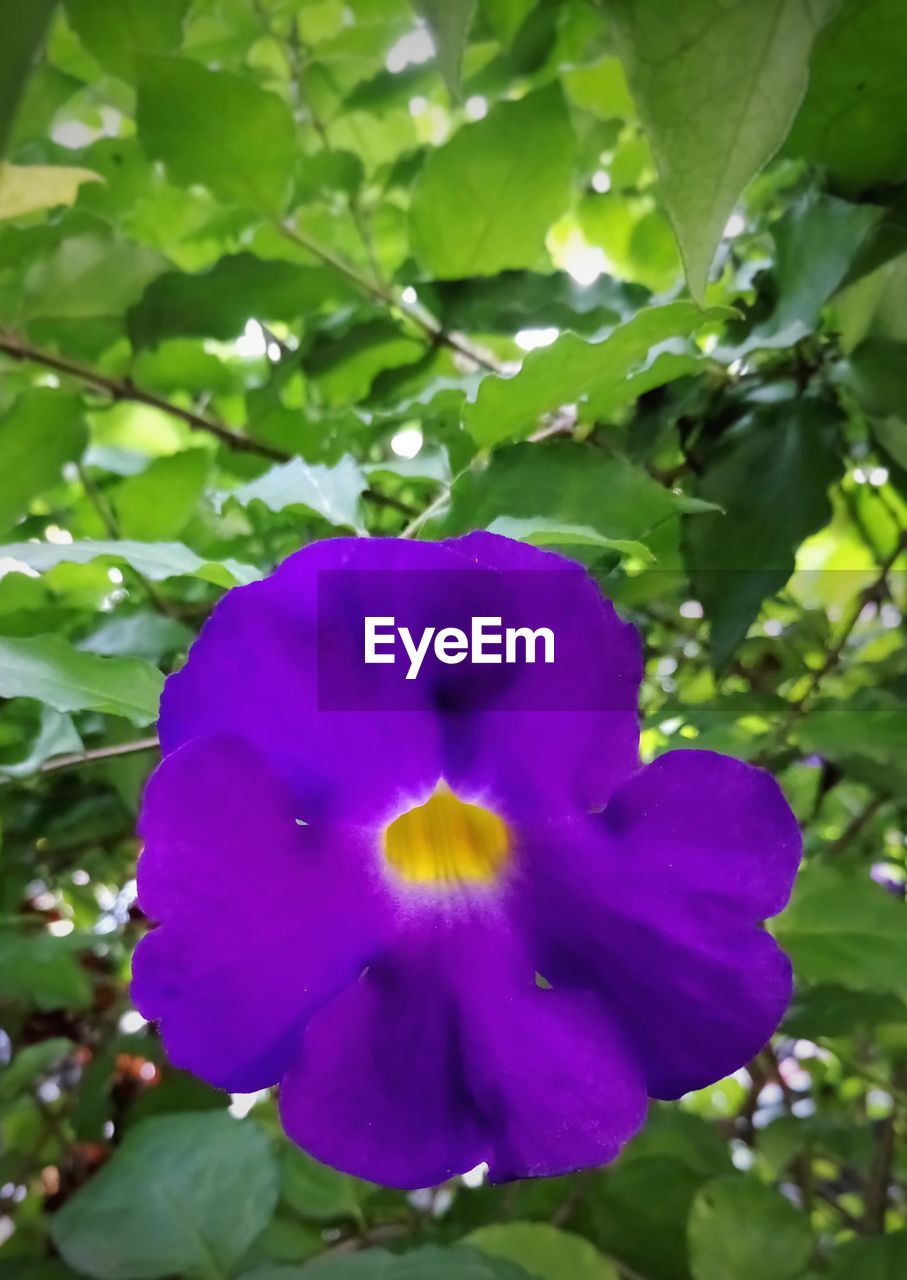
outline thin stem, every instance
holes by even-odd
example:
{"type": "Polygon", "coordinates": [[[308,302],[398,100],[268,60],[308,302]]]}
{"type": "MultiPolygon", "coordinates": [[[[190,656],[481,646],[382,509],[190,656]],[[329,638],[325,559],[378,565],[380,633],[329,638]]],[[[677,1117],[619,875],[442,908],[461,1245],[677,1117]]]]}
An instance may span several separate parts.
{"type": "Polygon", "coordinates": [[[106,760],[159,749],[159,740],[157,736],[128,742],[55,757],[43,763],[38,771],[41,775],[106,760]]]}
{"type": "MultiPolygon", "coordinates": [[[[293,455],[235,431],[213,418],[141,389],[130,380],[115,378],[61,355],[32,345],[18,335],[7,332],[0,334],[0,351],[16,359],[40,365],[64,376],[73,378],[117,401],[139,403],[182,421],[192,429],[212,435],[233,450],[250,453],[278,462],[289,462],[293,455]]],[[[363,492],[363,498],[377,506],[389,507],[406,516],[413,516],[413,507],[394,497],[369,488],[363,492]]]]}
{"type": "Polygon", "coordinates": [[[445,346],[491,373],[500,374],[503,370],[493,358],[445,331],[437,321],[422,309],[405,303],[388,288],[360,273],[358,269],[289,223],[281,223],[278,228],[285,238],[310,253],[353,284],[362,293],[401,313],[428,336],[433,343],[445,346]]]}

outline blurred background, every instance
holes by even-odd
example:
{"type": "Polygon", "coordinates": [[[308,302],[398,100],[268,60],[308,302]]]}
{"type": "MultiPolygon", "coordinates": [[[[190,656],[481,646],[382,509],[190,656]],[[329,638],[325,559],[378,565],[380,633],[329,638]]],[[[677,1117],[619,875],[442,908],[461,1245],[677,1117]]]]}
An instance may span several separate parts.
{"type": "Polygon", "coordinates": [[[907,1033],[905,532],[907,511],[907,11],[899,0],[288,0],[1,0],[0,7],[0,790],[0,1272],[1,1280],[361,1280],[902,1280],[907,1273],[907,1033]],[[712,746],[774,771],[803,825],[806,857],[790,908],[770,925],[796,965],[796,997],[773,1044],[733,1076],[674,1105],[659,1105],[616,1165],[574,1177],[488,1188],[481,1173],[409,1196],[364,1184],[317,1165],[281,1136],[271,1095],[229,1097],[168,1066],[158,1039],[127,998],[131,951],[147,925],[135,905],[136,810],[155,760],[159,689],[226,588],[258,577],[301,544],[338,534],[436,536],[490,527],[581,559],[645,639],[642,753],[712,746]]]}

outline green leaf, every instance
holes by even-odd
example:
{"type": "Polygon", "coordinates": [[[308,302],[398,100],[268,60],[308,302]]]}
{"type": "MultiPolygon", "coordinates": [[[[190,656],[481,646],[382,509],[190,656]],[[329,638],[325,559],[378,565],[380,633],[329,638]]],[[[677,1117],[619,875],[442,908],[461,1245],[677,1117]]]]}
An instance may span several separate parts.
{"type": "Polygon", "coordinates": [[[336,273],[277,260],[263,260],[247,252],[221,258],[209,270],[195,274],[169,272],[154,279],[128,317],[130,335],[135,346],[152,347],[166,337],[191,336],[229,340],[238,337],[249,320],[294,322],[329,304],[339,304],[355,296],[350,287],[336,273]]]}
{"type": "Polygon", "coordinates": [[[42,705],[39,729],[25,756],[12,762],[6,761],[0,765],[0,777],[16,778],[29,776],[37,772],[45,761],[55,756],[80,751],[84,745],[69,716],[61,714],[48,705],[42,705]]]}
{"type": "Polygon", "coordinates": [[[589,1204],[591,1236],[607,1254],[649,1280],[689,1280],[686,1241],[689,1212],[699,1187],[706,1181],[733,1171],[726,1146],[712,1127],[695,1115],[662,1107],[653,1109],[642,1132],[633,1140],[599,1186],[589,1204]]]}
{"type": "Polygon", "coordinates": [[[840,1246],[832,1255],[829,1267],[823,1274],[824,1280],[901,1280],[907,1272],[907,1230],[899,1230],[886,1235],[867,1239],[854,1239],[840,1246]]]}
{"type": "Polygon", "coordinates": [[[439,68],[453,99],[459,101],[462,95],[461,76],[463,58],[470,26],[475,12],[477,0],[414,0],[414,6],[426,21],[436,49],[439,68]]]}
{"type": "Polygon", "coordinates": [[[705,323],[709,317],[691,302],[678,302],[659,307],[645,308],[597,343],[588,343],[571,333],[562,335],[553,345],[529,353],[518,373],[511,378],[486,377],[480,385],[476,400],[465,409],[465,425],[478,444],[488,447],[515,436],[528,436],[538,428],[540,418],[564,405],[578,402],[588,406],[591,412],[607,411],[634,399],[638,394],[695,368],[695,358],[664,362],[651,350],[670,339],[690,335],[705,323]]]}
{"type": "Polygon", "coordinates": [[[177,538],[193,514],[203,491],[211,463],[210,452],[200,449],[192,449],[153,461],[146,470],[126,479],[115,492],[114,499],[120,533],[126,538],[149,541],[177,538]]]}
{"type": "Polygon", "coordinates": [[[574,525],[564,521],[542,517],[519,519],[507,516],[496,517],[489,526],[489,531],[526,542],[536,546],[595,546],[615,551],[624,556],[636,558],[645,563],[651,563],[655,558],[642,542],[609,538],[604,537],[589,525],[574,525]]]}
{"type": "Polygon", "coordinates": [[[442,279],[493,274],[504,269],[532,267],[543,257],[545,233],[568,204],[575,141],[561,93],[551,88],[534,92],[516,102],[499,102],[482,121],[461,127],[446,144],[429,155],[411,198],[410,228],[413,250],[424,267],[442,279]]]}
{"type": "Polygon", "coordinates": [[[149,1280],[178,1274],[208,1280],[227,1276],[271,1217],[277,1198],[276,1168],[266,1135],[253,1120],[238,1121],[221,1112],[210,1111],[152,1118],[130,1129],[108,1163],[53,1216],[52,1236],[59,1251],[68,1264],[98,1280],[149,1280]]]}
{"type": "Polygon", "coordinates": [[[480,0],[480,8],[500,41],[506,48],[510,45],[531,11],[536,7],[538,0],[480,0]]]}
{"type": "Polygon", "coordinates": [[[615,19],[631,90],[657,162],[665,203],[677,235],[691,292],[698,301],[704,297],[709,269],[726,223],[743,190],[784,141],[807,87],[810,52],[817,33],[830,11],[830,0],[762,0],[758,3],[727,3],[723,0],[614,0],[609,9],[615,19]]]}
{"type": "Polygon", "coordinates": [[[802,156],[826,169],[846,189],[853,193],[878,184],[896,183],[907,179],[907,82],[903,74],[903,52],[907,38],[907,10],[900,0],[843,0],[839,13],[818,40],[812,62],[809,89],[793,127],[786,151],[791,155],[802,156]]]}
{"type": "Polygon", "coordinates": [[[548,442],[512,446],[496,451],[487,467],[467,471],[453,484],[450,509],[442,527],[445,535],[464,533],[476,528],[488,528],[503,517],[529,522],[548,521],[557,526],[589,526],[604,539],[645,543],[647,535],[663,522],[696,505],[658,484],[653,478],[621,456],[609,456],[594,447],[548,442]]]}
{"type": "Polygon", "coordinates": [[[0,156],[4,154],[18,104],[36,54],[42,43],[57,0],[28,0],[27,4],[19,0],[0,0],[0,29],[4,33],[0,47],[0,156]]]}
{"type": "Polygon", "coordinates": [[[907,994],[907,906],[867,878],[848,876],[827,867],[814,866],[800,873],[790,905],[773,924],[772,932],[793,961],[797,975],[808,982],[835,982],[854,990],[907,994]]]}
{"type": "Polygon", "coordinates": [[[695,1280],[763,1280],[768,1275],[774,1280],[795,1280],[805,1269],[812,1255],[813,1242],[807,1218],[777,1191],[750,1178],[731,1177],[707,1183],[699,1192],[691,1210],[688,1232],[691,1269],[695,1280]]]}
{"type": "Polygon", "coordinates": [[[104,658],[77,650],[60,635],[47,635],[24,638],[0,637],[0,698],[26,697],[37,699],[62,712],[92,709],[127,718],[136,725],[147,725],[156,718],[163,678],[158,670],[147,663],[131,658],[104,658]]]}
{"type": "Polygon", "coordinates": [[[593,1245],[579,1236],[544,1223],[510,1222],[485,1226],[470,1233],[463,1242],[493,1257],[507,1258],[521,1265],[529,1275],[544,1280],[619,1280],[616,1270],[593,1245]]]}
{"type": "Polygon", "coordinates": [[[29,933],[10,929],[0,931],[0,999],[34,1002],[41,1010],[70,1007],[83,1008],[90,1002],[91,987],[88,975],[79,963],[78,951],[86,948],[86,941],[75,936],[55,937],[48,933],[29,933]]]}
{"type": "Polygon", "coordinates": [[[258,569],[231,559],[220,561],[206,560],[181,543],[87,540],[67,544],[19,543],[0,546],[0,556],[8,557],[38,571],[45,571],[63,563],[87,564],[101,558],[124,562],[153,582],[180,576],[193,576],[220,586],[228,587],[258,580],[262,575],[258,569]]]}
{"type": "Polygon", "coordinates": [[[879,221],[880,210],[872,206],[856,205],[813,191],[789,208],[773,229],[776,244],[775,281],[777,297],[770,315],[757,326],[735,352],[738,359],[753,350],[789,347],[818,328],[821,307],[841,285],[862,244],[868,240],[879,221]]]}
{"type": "Polygon", "coordinates": [[[4,1067],[0,1080],[0,1100],[9,1100],[30,1087],[38,1079],[60,1065],[73,1051],[75,1047],[70,1039],[63,1037],[52,1037],[39,1043],[25,1046],[16,1053],[11,1063],[4,1067]]]}
{"type": "Polygon", "coordinates": [[[87,431],[81,416],[82,405],[78,397],[47,388],[41,388],[22,393],[0,422],[0,474],[3,478],[0,487],[0,530],[9,529],[26,510],[35,497],[59,484],[64,464],[79,459],[87,443],[87,431]]]}
{"type": "Polygon", "coordinates": [[[295,1146],[287,1146],[281,1153],[280,1166],[282,1195],[291,1207],[304,1217],[319,1220],[331,1220],[341,1218],[361,1218],[361,1204],[378,1189],[374,1185],[342,1173],[320,1163],[295,1146]]]}
{"type": "Polygon", "coordinates": [[[262,502],[269,510],[277,512],[292,506],[302,506],[334,525],[361,529],[360,496],[369,487],[364,473],[352,457],[346,456],[334,466],[308,464],[299,458],[274,466],[257,479],[223,495],[222,500],[231,499],[244,506],[254,501],[262,502]]]}
{"type": "Polygon", "coordinates": [[[134,76],[137,58],[147,54],[164,54],[173,52],[181,43],[183,22],[190,0],[156,0],[152,6],[144,0],[119,0],[112,6],[105,0],[64,0],[68,21],[84,45],[105,69],[127,80],[134,76]]]}
{"type": "Polygon", "coordinates": [[[796,402],[747,416],[727,435],[696,489],[697,495],[723,510],[685,522],[685,555],[695,596],[701,600],[710,623],[713,665],[722,667],[748,631],[764,599],[780,590],[793,571],[795,551],[804,539],[827,523],[832,513],[827,490],[843,467],[834,445],[840,424],[838,412],[814,402],[796,402]]]}
{"type": "Polygon", "coordinates": [[[74,204],[81,186],[85,182],[103,181],[99,174],[87,169],[61,166],[19,166],[8,164],[0,164],[0,219],[13,219],[43,209],[74,204]]]}
{"type": "Polygon", "coordinates": [[[78,319],[119,317],[140,297],[148,282],[161,272],[166,262],[157,252],[129,242],[110,240],[98,235],[91,234],[63,240],[49,255],[36,261],[25,276],[23,308],[29,318],[78,319]]]}
{"type": "Polygon", "coordinates": [[[221,201],[243,204],[264,214],[279,216],[285,207],[298,154],[295,126],[289,108],[281,99],[259,87],[254,81],[223,71],[213,71],[186,59],[143,56],[139,61],[138,135],[150,159],[163,161],[173,182],[186,186],[204,185],[221,201]]]}
{"type": "Polygon", "coordinates": [[[379,1250],[368,1250],[358,1254],[314,1260],[303,1269],[299,1280],[527,1280],[527,1271],[507,1259],[486,1257],[470,1248],[457,1246],[447,1249],[429,1245],[398,1256],[379,1250]]]}

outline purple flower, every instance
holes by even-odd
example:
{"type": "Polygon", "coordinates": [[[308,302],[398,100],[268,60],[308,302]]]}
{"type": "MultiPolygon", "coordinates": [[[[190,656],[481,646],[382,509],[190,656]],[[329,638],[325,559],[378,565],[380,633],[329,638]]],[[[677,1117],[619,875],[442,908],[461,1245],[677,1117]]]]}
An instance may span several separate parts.
{"type": "MultiPolygon", "coordinates": [[[[789,962],[760,923],[784,907],[800,857],[800,832],[774,780],[754,767],[707,751],[674,751],[641,768],[635,703],[642,669],[639,639],[578,565],[502,537],[475,533],[442,543],[344,539],[317,543],[288,558],[267,580],[229,592],[207,623],[184,669],[167,681],[159,720],[164,760],[148,784],[141,820],[140,904],[159,925],[137,948],[132,990],[139,1011],[158,1022],[171,1060],[221,1088],[242,1092],[279,1084],[282,1120],[290,1137],[323,1162],[389,1186],[429,1186],[487,1161],[493,1181],[560,1173],[609,1161],[643,1122],[648,1097],[673,1098],[725,1076],[758,1052],[778,1024],[792,989],[789,962]],[[539,668],[437,667],[406,686],[406,705],[325,710],[317,677],[319,640],[343,647],[362,624],[354,591],[319,599],[322,570],[393,571],[396,614],[432,621],[445,598],[456,617],[471,611],[461,583],[501,579],[518,616],[530,616],[534,586],[558,582],[558,636],[591,709],[532,709],[539,668]],[[470,698],[491,670],[499,673],[500,697],[470,698]]],[[[369,670],[389,680],[392,667],[369,670]]]]}

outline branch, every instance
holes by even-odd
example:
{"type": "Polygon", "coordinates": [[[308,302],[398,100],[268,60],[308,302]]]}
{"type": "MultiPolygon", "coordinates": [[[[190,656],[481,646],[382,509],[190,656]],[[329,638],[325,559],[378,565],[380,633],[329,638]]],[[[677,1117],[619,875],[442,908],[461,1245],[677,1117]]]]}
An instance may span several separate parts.
{"type": "MultiPolygon", "coordinates": [[[[183,421],[192,429],[210,434],[233,450],[250,453],[281,463],[290,461],[293,455],[235,431],[217,420],[142,389],[130,380],[113,377],[56,353],[34,346],[18,335],[8,332],[0,334],[0,351],[18,360],[38,364],[55,372],[75,379],[115,400],[141,404],[183,421]]],[[[377,506],[387,507],[409,517],[416,514],[413,507],[392,496],[369,488],[363,492],[363,498],[377,506]]]]}
{"type": "Polygon", "coordinates": [[[290,224],[280,224],[279,229],[285,238],[314,256],[350,282],[362,293],[401,313],[427,335],[433,343],[444,346],[491,373],[502,374],[502,368],[493,358],[444,330],[442,326],[423,309],[406,304],[385,286],[361,274],[355,267],[290,224]]]}
{"type": "Polygon", "coordinates": [[[43,763],[38,770],[39,774],[51,773],[88,764],[148,751],[157,750],[159,746],[158,736],[128,742],[55,757],[43,763]]]}

